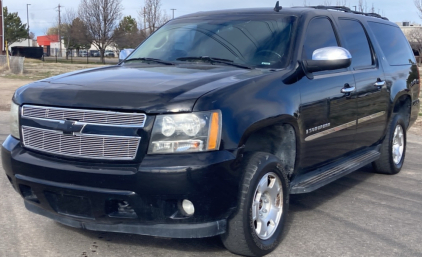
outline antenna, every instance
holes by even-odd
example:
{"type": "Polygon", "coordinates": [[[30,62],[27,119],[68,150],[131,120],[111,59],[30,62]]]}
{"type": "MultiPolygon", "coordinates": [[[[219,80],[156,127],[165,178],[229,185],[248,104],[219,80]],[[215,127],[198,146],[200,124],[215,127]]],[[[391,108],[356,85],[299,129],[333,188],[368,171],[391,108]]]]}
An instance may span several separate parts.
{"type": "Polygon", "coordinates": [[[279,1],[277,1],[275,7],[274,6],[274,11],[279,12],[281,9],[282,11],[282,7],[279,5],[279,1]]]}

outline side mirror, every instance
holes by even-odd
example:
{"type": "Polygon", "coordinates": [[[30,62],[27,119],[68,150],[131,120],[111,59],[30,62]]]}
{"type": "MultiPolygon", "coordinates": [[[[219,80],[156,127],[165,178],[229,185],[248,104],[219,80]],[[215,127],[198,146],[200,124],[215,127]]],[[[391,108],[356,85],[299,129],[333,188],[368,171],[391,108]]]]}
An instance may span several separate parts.
{"type": "Polygon", "coordinates": [[[310,73],[315,72],[329,70],[333,70],[345,68],[349,67],[351,64],[352,57],[350,53],[347,49],[340,47],[324,47],[326,48],[321,48],[314,51],[312,56],[312,60],[304,60],[303,65],[306,71],[306,72],[310,73]]]}
{"type": "Polygon", "coordinates": [[[134,50],[135,49],[124,49],[120,51],[119,58],[119,62],[120,62],[127,58],[134,50]]]}

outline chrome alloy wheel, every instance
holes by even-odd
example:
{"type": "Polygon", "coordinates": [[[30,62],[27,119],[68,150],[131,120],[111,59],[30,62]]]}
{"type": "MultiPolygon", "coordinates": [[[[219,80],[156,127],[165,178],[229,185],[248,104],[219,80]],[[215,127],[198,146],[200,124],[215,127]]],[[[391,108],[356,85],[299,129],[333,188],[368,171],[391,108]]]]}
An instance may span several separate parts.
{"type": "Polygon", "coordinates": [[[252,217],[256,234],[260,239],[265,240],[270,238],[274,233],[279,225],[283,210],[283,190],[281,181],[278,175],[272,172],[269,172],[263,176],[259,182],[255,191],[252,206],[252,217]]]}
{"type": "Polygon", "coordinates": [[[404,135],[402,126],[399,124],[397,124],[397,125],[394,132],[393,139],[392,152],[393,160],[396,165],[400,163],[402,159],[404,150],[404,135]]]}

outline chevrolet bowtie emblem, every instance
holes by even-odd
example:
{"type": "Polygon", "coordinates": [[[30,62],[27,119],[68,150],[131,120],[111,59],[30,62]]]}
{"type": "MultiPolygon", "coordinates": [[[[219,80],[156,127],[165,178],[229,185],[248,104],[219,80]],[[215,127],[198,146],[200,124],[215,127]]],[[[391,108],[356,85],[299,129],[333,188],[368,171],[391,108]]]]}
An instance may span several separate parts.
{"type": "Polygon", "coordinates": [[[63,134],[68,134],[81,133],[86,124],[75,121],[65,120],[66,121],[62,121],[57,125],[56,130],[59,130],[63,132],[63,134]]]}

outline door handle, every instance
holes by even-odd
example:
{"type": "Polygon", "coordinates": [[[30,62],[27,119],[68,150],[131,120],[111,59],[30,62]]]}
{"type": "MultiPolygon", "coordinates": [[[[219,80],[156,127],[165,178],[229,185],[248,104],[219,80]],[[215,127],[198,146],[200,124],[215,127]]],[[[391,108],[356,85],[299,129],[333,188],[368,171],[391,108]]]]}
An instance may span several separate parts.
{"type": "Polygon", "coordinates": [[[356,88],[354,87],[356,86],[352,86],[352,87],[348,84],[346,83],[344,87],[344,88],[341,89],[341,93],[350,93],[354,92],[356,88]]]}
{"type": "Polygon", "coordinates": [[[385,85],[385,81],[378,80],[378,81],[374,83],[374,86],[379,87],[381,87],[385,85]]]}

